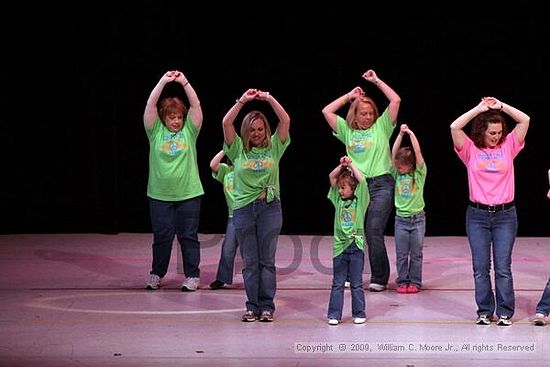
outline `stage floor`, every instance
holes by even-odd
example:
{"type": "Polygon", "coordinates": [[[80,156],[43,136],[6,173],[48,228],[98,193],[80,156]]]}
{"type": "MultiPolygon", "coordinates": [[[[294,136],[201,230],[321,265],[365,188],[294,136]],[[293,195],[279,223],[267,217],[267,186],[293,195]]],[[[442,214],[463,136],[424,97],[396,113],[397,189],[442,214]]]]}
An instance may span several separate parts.
{"type": "MultiPolygon", "coordinates": [[[[476,312],[470,254],[465,237],[426,237],[424,250],[423,289],[419,294],[396,294],[395,289],[395,251],[393,237],[386,238],[392,269],[390,289],[379,293],[366,292],[367,322],[361,325],[351,323],[350,291],[346,291],[343,323],[337,326],[328,326],[326,319],[331,280],[331,236],[280,236],[277,253],[278,283],[274,323],[241,323],[245,300],[238,254],[234,282],[231,288],[212,291],[207,286],[215,278],[222,236],[201,234],[201,290],[184,294],[179,288],[183,280],[179,258],[179,247],[175,246],[169,271],[160,290],[148,292],[144,289],[151,263],[151,234],[122,233],[117,235],[86,234],[0,235],[0,262],[3,274],[0,280],[0,366],[57,366],[134,366],[401,366],[550,366],[550,326],[536,327],[529,323],[550,273],[550,238],[518,238],[514,250],[513,269],[516,294],[516,312],[511,327],[475,325],[476,312]]],[[[369,273],[367,268],[363,279],[368,285],[369,273]]]]}

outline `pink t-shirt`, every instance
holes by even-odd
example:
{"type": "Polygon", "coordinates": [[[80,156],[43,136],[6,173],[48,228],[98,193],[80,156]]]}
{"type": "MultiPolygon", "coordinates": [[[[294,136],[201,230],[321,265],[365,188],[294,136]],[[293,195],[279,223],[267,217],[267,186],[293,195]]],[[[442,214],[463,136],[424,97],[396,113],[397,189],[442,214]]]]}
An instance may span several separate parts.
{"type": "Polygon", "coordinates": [[[505,142],[493,149],[489,148],[480,149],[475,146],[472,140],[468,137],[465,138],[464,144],[461,150],[454,147],[456,153],[466,166],[469,186],[469,197],[471,201],[488,205],[494,205],[507,203],[514,200],[515,189],[513,160],[524,147],[525,142],[519,143],[515,130],[506,136],[505,142]]]}

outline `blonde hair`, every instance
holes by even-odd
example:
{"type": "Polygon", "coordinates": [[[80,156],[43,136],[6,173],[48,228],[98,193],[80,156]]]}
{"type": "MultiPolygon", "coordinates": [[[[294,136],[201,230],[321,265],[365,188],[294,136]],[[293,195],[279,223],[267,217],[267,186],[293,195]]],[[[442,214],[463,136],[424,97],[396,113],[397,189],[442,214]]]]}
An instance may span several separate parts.
{"type": "Polygon", "coordinates": [[[252,149],[250,142],[250,132],[252,128],[252,124],[255,120],[259,120],[264,123],[265,133],[265,138],[259,147],[266,148],[271,148],[271,129],[266,117],[262,112],[258,111],[250,111],[244,118],[241,125],[241,136],[243,143],[245,151],[248,152],[252,149]]]}
{"type": "Polygon", "coordinates": [[[370,105],[373,109],[374,115],[374,119],[375,123],[379,116],[379,111],[373,99],[364,95],[361,95],[354,100],[351,104],[349,108],[348,112],[346,116],[346,121],[349,127],[355,130],[360,129],[357,124],[356,116],[357,114],[357,110],[360,104],[366,104],[370,105]]]}

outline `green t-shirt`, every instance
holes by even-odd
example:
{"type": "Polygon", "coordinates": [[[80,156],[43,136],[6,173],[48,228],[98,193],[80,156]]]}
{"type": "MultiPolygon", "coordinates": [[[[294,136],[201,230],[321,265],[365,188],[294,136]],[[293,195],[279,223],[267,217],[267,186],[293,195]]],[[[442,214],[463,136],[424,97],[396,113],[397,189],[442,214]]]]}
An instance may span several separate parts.
{"type": "Polygon", "coordinates": [[[413,175],[409,174],[400,175],[392,166],[391,173],[395,180],[395,192],[394,199],[396,210],[396,214],[401,217],[409,217],[418,214],[423,211],[425,204],[423,196],[424,187],[427,173],[427,167],[425,162],[421,167],[417,166],[414,172],[414,185],[413,182],[413,175]]]}
{"type": "Polygon", "coordinates": [[[368,190],[368,186],[364,177],[358,184],[355,190],[353,199],[343,200],[340,196],[338,190],[338,186],[332,186],[329,190],[328,197],[335,207],[333,244],[333,257],[339,256],[354,240],[357,247],[364,251],[365,236],[364,225],[366,212],[370,202],[370,198],[368,190]]]}
{"type": "Polygon", "coordinates": [[[181,130],[177,132],[170,132],[158,117],[150,128],[145,127],[150,146],[149,157],[149,173],[147,191],[147,195],[154,199],[166,201],[178,201],[190,199],[205,194],[200,180],[197,162],[196,141],[200,131],[187,116],[186,120],[181,130]]]}
{"type": "Polygon", "coordinates": [[[270,201],[276,198],[280,198],[279,169],[279,162],[283,154],[290,143],[290,135],[283,144],[277,134],[271,135],[271,148],[263,148],[253,147],[249,152],[245,152],[242,139],[237,135],[230,147],[224,142],[224,152],[233,163],[234,171],[234,210],[244,207],[254,201],[263,191],[267,191],[267,200],[270,201]]]}
{"type": "Polygon", "coordinates": [[[231,217],[233,216],[233,212],[234,200],[233,194],[234,182],[234,173],[233,166],[224,163],[220,163],[219,167],[217,172],[212,171],[212,175],[215,179],[223,184],[223,190],[228,210],[228,216],[231,217]]]}
{"type": "Polygon", "coordinates": [[[374,177],[390,173],[391,163],[391,155],[389,141],[395,127],[390,118],[388,109],[387,108],[371,127],[365,130],[355,130],[350,128],[345,119],[339,116],[337,118],[337,129],[333,134],[341,141],[345,144],[347,154],[352,160],[358,169],[368,178],[374,177]]]}

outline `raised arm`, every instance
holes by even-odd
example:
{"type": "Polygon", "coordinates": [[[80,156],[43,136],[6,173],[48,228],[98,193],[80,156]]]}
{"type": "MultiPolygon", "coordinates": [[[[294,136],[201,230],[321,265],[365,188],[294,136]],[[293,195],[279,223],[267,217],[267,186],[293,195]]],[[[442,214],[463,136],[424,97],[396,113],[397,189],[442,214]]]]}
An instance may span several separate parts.
{"type": "Polygon", "coordinates": [[[214,156],[210,163],[210,167],[213,172],[217,172],[219,170],[220,164],[225,154],[223,150],[221,150],[214,156]]]}
{"type": "Polygon", "coordinates": [[[351,169],[354,176],[358,181],[361,181],[362,180],[364,176],[360,170],[358,169],[350,158],[346,156],[346,161],[345,166],[349,167],[351,169]]]}
{"type": "Polygon", "coordinates": [[[279,121],[276,128],[277,134],[282,143],[283,143],[288,139],[289,135],[290,122],[290,118],[288,114],[276,98],[269,94],[269,92],[259,91],[256,97],[257,99],[267,101],[274,111],[279,121]]]}
{"type": "Polygon", "coordinates": [[[151,128],[154,122],[158,117],[157,103],[158,103],[161,94],[166,84],[175,80],[176,78],[176,71],[168,71],[162,76],[156,85],[151,92],[146,105],[144,113],[144,123],[147,128],[151,128]]]}
{"type": "Polygon", "coordinates": [[[520,142],[524,141],[529,127],[530,121],[530,117],[526,114],[518,109],[505,103],[504,103],[493,97],[485,97],[488,107],[492,109],[496,109],[500,110],[508,115],[517,122],[514,128],[517,137],[520,142]]]}
{"type": "Polygon", "coordinates": [[[369,70],[364,73],[362,77],[368,81],[376,85],[384,94],[389,101],[388,109],[391,120],[394,125],[396,124],[398,114],[401,100],[400,96],[387,84],[381,79],[377,75],[374,70],[369,70]]]}
{"type": "Polygon", "coordinates": [[[341,163],[340,163],[330,172],[329,177],[330,186],[333,187],[337,185],[337,180],[343,167],[341,163]]]}
{"type": "Polygon", "coordinates": [[[225,115],[222,121],[222,126],[224,134],[224,140],[226,144],[231,145],[234,140],[236,135],[236,131],[234,125],[235,119],[245,103],[255,98],[258,93],[256,89],[248,89],[240,98],[236,99],[235,103],[225,115]]]}
{"type": "Polygon", "coordinates": [[[175,81],[179,82],[182,86],[187,97],[188,101],[190,105],[188,112],[189,115],[193,124],[198,128],[202,125],[203,117],[202,109],[200,103],[200,101],[194,89],[185,75],[181,72],[177,71],[175,81]]]}
{"type": "Polygon", "coordinates": [[[468,111],[464,113],[460,116],[454,121],[450,124],[452,138],[454,146],[459,150],[462,150],[466,136],[466,135],[463,129],[473,118],[479,114],[488,110],[489,108],[486,103],[484,98],[479,104],[468,111]]]}
{"type": "Polygon", "coordinates": [[[420,167],[424,165],[424,159],[421,150],[419,142],[416,136],[412,130],[409,129],[407,125],[404,125],[406,128],[405,132],[409,135],[411,142],[412,147],[415,154],[416,160],[416,165],[420,167]]]}
{"type": "Polygon", "coordinates": [[[363,90],[359,87],[356,87],[349,92],[339,97],[324,107],[322,111],[325,119],[333,131],[336,131],[337,123],[337,119],[338,115],[336,113],[339,109],[348,103],[351,103],[354,99],[363,94],[363,90]]]}
{"type": "Polygon", "coordinates": [[[395,162],[396,156],[398,151],[401,146],[403,137],[405,133],[405,129],[407,128],[407,125],[402,124],[400,128],[400,130],[392,146],[392,152],[391,150],[392,160],[392,161],[395,166],[395,162]]]}

